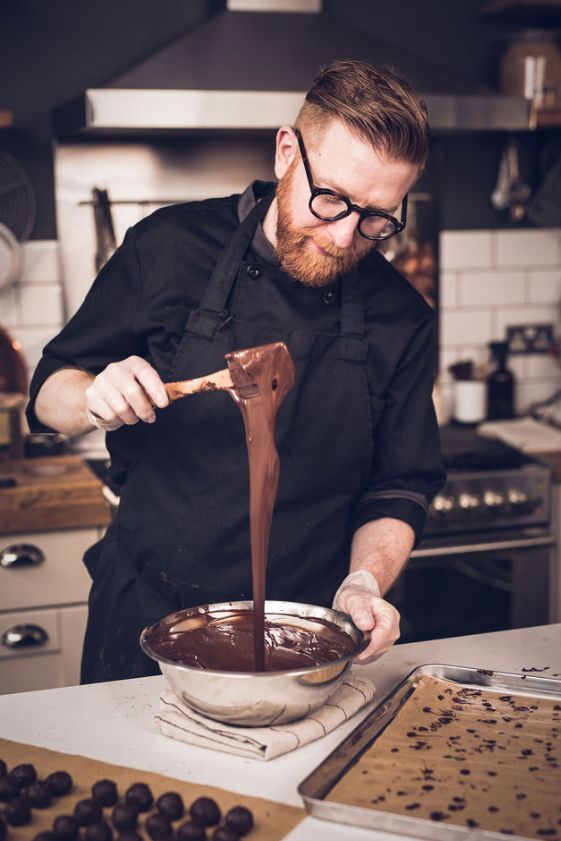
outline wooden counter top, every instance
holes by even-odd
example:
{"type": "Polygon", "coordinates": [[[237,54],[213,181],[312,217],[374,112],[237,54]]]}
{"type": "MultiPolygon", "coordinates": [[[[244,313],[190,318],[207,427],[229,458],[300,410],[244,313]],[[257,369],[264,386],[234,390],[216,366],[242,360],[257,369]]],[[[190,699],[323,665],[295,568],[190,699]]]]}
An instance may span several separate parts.
{"type": "Polygon", "coordinates": [[[25,459],[0,462],[0,499],[0,533],[7,534],[26,532],[39,532],[107,525],[110,520],[109,508],[102,494],[102,483],[78,456],[53,456],[53,457],[25,459]]]}

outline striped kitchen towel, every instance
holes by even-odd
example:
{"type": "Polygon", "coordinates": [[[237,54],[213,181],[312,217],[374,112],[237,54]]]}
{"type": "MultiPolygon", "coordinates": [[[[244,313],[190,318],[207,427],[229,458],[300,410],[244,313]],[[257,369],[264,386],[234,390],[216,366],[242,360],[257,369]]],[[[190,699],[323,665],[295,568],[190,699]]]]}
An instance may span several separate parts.
{"type": "Polygon", "coordinates": [[[263,727],[246,727],[234,726],[212,720],[201,715],[182,702],[172,690],[167,689],[161,694],[159,712],[155,717],[156,726],[163,735],[194,745],[242,756],[264,760],[269,760],[303,746],[323,736],[332,731],[371,701],[375,693],[375,687],[369,679],[360,675],[360,671],[354,668],[345,677],[343,682],[322,707],[300,720],[286,724],[263,727]]]}

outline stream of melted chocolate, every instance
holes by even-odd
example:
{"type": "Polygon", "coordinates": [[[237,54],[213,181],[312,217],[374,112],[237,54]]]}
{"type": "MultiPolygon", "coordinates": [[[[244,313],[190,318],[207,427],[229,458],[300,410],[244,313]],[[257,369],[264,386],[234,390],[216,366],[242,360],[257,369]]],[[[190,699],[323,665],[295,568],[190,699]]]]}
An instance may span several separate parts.
{"type": "Polygon", "coordinates": [[[264,609],[266,572],[270,531],[279,478],[279,459],[274,436],[277,412],[285,397],[295,383],[295,371],[293,362],[285,343],[278,343],[227,353],[226,358],[234,386],[230,392],[242,415],[245,431],[250,473],[250,529],[252,564],[255,671],[265,670],[265,618],[264,609]]]}

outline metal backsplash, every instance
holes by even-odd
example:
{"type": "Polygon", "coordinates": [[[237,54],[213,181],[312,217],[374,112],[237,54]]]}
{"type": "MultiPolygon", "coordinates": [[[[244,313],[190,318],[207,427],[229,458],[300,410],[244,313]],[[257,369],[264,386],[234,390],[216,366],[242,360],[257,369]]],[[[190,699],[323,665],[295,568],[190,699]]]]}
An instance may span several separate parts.
{"type": "Polygon", "coordinates": [[[127,228],[158,208],[167,204],[241,192],[254,178],[273,179],[274,136],[267,137],[247,139],[222,138],[130,143],[126,142],[62,143],[55,150],[55,182],[57,225],[63,274],[65,319],[71,317],[83,300],[96,274],[95,265],[97,246],[92,192],[94,188],[108,191],[117,244],[121,242],[127,228]]]}

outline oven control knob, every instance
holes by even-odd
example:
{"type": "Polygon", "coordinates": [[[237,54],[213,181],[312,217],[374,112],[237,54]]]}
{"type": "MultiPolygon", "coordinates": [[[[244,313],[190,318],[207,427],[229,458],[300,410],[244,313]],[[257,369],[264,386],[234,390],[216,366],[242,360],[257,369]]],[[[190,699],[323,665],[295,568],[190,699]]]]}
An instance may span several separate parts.
{"type": "Polygon", "coordinates": [[[484,504],[487,508],[494,509],[498,508],[504,505],[505,501],[504,495],[495,491],[487,490],[483,496],[483,500],[484,504]]]}
{"type": "Polygon", "coordinates": [[[466,492],[460,494],[459,499],[459,505],[462,510],[467,511],[474,510],[480,507],[481,503],[481,498],[474,494],[466,492]]]}
{"type": "Polygon", "coordinates": [[[517,489],[513,488],[508,490],[508,499],[509,503],[513,506],[521,506],[528,502],[528,495],[524,491],[517,489]]]}
{"type": "Polygon", "coordinates": [[[455,501],[453,497],[441,495],[437,495],[432,502],[432,506],[435,512],[440,515],[445,515],[449,512],[452,511],[455,505],[455,501]]]}

